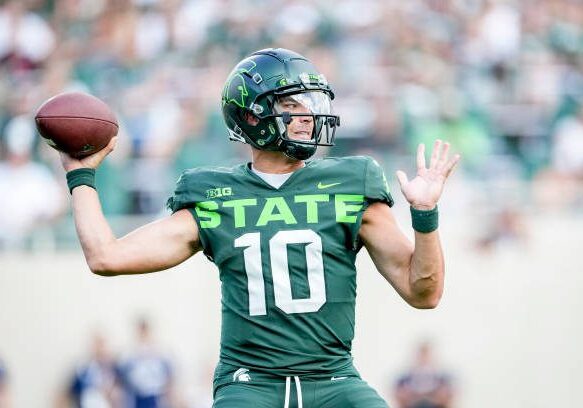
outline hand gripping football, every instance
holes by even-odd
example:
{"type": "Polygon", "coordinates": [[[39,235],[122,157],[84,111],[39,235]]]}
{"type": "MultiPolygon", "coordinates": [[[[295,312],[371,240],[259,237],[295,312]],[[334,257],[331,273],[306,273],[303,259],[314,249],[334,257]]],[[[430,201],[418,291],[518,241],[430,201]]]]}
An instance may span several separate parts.
{"type": "Polygon", "coordinates": [[[44,102],[36,112],[35,121],[37,129],[40,134],[50,146],[60,151],[67,153],[73,157],[80,158],[94,153],[104,148],[117,133],[118,129],[118,124],[115,116],[109,107],[101,100],[91,95],[77,92],[70,92],[57,95],[44,102]]]}

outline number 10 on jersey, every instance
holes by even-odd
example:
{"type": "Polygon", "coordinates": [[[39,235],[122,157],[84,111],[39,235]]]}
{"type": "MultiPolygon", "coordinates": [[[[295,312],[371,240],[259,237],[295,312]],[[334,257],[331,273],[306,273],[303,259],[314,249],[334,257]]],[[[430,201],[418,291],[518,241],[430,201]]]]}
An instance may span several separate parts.
{"type": "MultiPolygon", "coordinates": [[[[300,230],[278,231],[269,241],[269,258],[273,282],[275,305],[287,314],[316,312],[323,306],[326,301],[325,281],[322,254],[322,242],[320,236],[311,229],[300,230]],[[289,269],[287,244],[306,244],[305,249],[308,282],[310,298],[293,299],[289,269]]],[[[251,316],[266,315],[265,285],[262,264],[262,257],[260,233],[255,232],[242,235],[234,241],[234,247],[243,248],[244,263],[248,281],[249,311],[251,316]]]]}

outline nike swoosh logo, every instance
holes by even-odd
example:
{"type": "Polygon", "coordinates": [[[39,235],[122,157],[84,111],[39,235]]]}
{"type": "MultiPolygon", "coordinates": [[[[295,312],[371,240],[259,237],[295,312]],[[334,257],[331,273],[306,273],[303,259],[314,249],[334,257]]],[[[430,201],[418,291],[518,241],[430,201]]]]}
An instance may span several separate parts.
{"type": "Polygon", "coordinates": [[[332,378],[331,376],[331,381],[334,381],[343,380],[347,378],[346,376],[342,376],[338,377],[334,376],[332,378]]]}
{"type": "Polygon", "coordinates": [[[340,182],[327,184],[323,184],[322,182],[319,182],[317,186],[318,189],[324,189],[335,186],[341,184],[340,182]]]}

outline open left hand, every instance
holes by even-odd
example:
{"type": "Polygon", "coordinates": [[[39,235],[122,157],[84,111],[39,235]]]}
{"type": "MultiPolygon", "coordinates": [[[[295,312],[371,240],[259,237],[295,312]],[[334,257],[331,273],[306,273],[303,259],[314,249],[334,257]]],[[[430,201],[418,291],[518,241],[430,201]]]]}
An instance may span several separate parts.
{"type": "Polygon", "coordinates": [[[460,159],[460,155],[456,154],[449,160],[448,155],[450,144],[437,139],[434,144],[429,167],[426,167],[425,154],[425,147],[423,143],[419,145],[417,151],[417,173],[416,177],[409,181],[405,173],[400,170],[396,172],[400,187],[405,197],[412,207],[421,210],[426,210],[433,209],[436,205],[442,193],[446,179],[450,176],[460,159]]]}

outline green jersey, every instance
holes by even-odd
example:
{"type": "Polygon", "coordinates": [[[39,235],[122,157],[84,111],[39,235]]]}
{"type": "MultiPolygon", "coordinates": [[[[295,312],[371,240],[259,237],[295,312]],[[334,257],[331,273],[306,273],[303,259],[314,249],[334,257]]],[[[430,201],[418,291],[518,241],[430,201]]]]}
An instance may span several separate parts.
{"type": "Polygon", "coordinates": [[[167,203],[172,212],[186,208],[192,213],[199,227],[200,240],[205,254],[219,267],[222,293],[222,327],[220,361],[227,364],[284,375],[333,372],[351,365],[351,344],[354,336],[356,285],[355,257],[362,245],[358,236],[363,213],[369,204],[378,201],[393,204],[382,169],[370,157],[345,157],[307,161],[305,167],[296,171],[277,190],[251,171],[249,164],[228,168],[204,168],[188,170],[178,180],[175,193],[167,203]]]}

